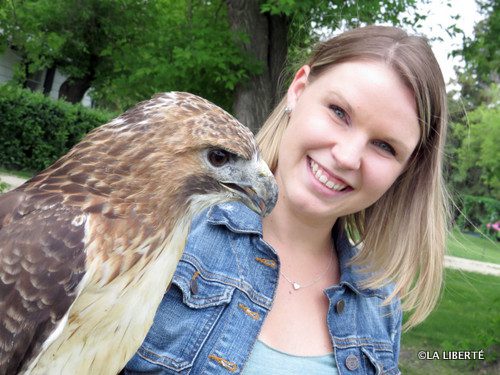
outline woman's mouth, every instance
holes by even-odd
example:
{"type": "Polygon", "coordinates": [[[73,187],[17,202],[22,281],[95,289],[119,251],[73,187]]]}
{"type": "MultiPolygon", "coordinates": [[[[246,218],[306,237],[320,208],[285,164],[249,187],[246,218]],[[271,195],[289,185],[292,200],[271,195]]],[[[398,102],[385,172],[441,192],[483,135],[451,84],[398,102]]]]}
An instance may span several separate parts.
{"type": "Polygon", "coordinates": [[[326,171],[317,163],[308,156],[308,161],[313,175],[317,181],[318,181],[331,190],[336,191],[343,191],[350,186],[342,182],[337,178],[332,176],[326,171]]]}

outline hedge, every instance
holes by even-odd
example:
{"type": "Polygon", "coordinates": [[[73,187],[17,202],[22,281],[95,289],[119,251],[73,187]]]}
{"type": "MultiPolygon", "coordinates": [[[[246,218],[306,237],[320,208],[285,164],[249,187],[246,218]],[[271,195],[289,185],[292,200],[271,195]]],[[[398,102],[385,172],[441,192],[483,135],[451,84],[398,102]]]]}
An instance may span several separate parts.
{"type": "Polygon", "coordinates": [[[48,98],[41,94],[5,84],[0,86],[0,165],[8,169],[24,170],[36,172],[44,169],[64,154],[87,133],[94,128],[110,120],[113,116],[109,113],[92,109],[62,101],[48,98]]]}

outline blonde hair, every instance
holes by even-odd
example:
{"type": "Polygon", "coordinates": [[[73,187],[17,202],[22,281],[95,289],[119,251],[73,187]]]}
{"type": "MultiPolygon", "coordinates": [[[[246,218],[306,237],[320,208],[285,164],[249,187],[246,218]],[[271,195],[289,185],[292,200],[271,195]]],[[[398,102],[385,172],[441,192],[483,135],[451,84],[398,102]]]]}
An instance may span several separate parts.
{"type": "MultiPolygon", "coordinates": [[[[447,111],[445,85],[440,68],[425,37],[409,35],[398,27],[368,26],[346,32],[319,44],[306,64],[310,66],[309,80],[316,78],[335,64],[348,61],[364,59],[383,61],[395,70],[414,95],[421,131],[420,141],[404,171],[385,194],[373,205],[363,210],[339,219],[352,238],[357,238],[364,243],[354,261],[369,273],[364,283],[364,287],[379,287],[393,281],[395,289],[385,302],[389,303],[394,296],[401,296],[403,309],[414,312],[406,323],[404,328],[409,328],[423,321],[436,305],[441,290],[448,217],[447,195],[442,175],[442,163],[447,121],[447,111]]],[[[279,145],[288,122],[288,115],[284,113],[287,98],[283,98],[257,135],[261,153],[273,172],[277,167],[279,145]]]]}

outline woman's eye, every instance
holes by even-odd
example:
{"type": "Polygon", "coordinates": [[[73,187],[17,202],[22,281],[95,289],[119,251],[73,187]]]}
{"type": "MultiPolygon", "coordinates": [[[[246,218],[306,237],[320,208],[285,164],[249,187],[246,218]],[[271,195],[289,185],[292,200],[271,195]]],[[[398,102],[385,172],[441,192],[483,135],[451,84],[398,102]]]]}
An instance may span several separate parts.
{"type": "Polygon", "coordinates": [[[396,152],[394,148],[389,144],[385,142],[381,141],[375,141],[374,144],[385,152],[386,152],[394,156],[396,155],[396,152]]]}
{"type": "Polygon", "coordinates": [[[340,119],[345,121],[347,119],[347,115],[345,111],[340,107],[335,105],[330,105],[330,108],[335,115],[340,119]]]}

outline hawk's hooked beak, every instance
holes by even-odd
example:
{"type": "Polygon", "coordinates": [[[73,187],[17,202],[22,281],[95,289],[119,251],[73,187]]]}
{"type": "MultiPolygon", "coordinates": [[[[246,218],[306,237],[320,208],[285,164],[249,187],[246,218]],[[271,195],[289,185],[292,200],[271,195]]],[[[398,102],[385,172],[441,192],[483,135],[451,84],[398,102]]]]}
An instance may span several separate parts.
{"type": "Polygon", "coordinates": [[[278,187],[274,177],[267,165],[262,159],[257,162],[250,162],[245,171],[245,175],[240,175],[239,181],[226,181],[220,183],[235,194],[251,209],[262,216],[268,215],[275,206],[278,196],[278,187]]]}

